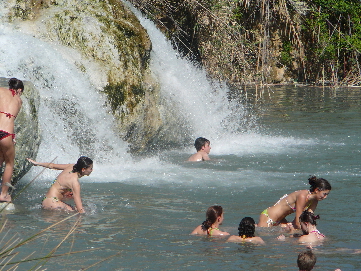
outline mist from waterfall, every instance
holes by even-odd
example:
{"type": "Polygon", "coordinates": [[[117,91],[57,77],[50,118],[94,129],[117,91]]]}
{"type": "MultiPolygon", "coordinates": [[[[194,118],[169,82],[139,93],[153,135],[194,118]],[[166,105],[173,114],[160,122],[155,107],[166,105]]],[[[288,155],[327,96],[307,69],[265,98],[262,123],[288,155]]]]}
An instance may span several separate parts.
{"type": "MultiPolygon", "coordinates": [[[[128,152],[128,143],[123,141],[113,131],[113,116],[107,113],[106,98],[100,91],[99,86],[92,84],[99,74],[93,68],[91,74],[83,74],[72,60],[81,58],[80,52],[73,49],[36,38],[26,32],[26,26],[16,28],[12,25],[3,23],[0,28],[0,77],[14,77],[31,82],[40,92],[39,120],[42,138],[37,160],[42,161],[50,161],[56,158],[55,162],[62,163],[75,162],[78,156],[83,155],[91,157],[95,162],[94,178],[97,182],[108,181],[134,181],[133,178],[142,179],[144,183],[151,183],[154,179],[168,181],[169,175],[164,173],[167,167],[179,167],[163,161],[157,156],[134,160],[128,152]]],[[[268,136],[258,132],[256,118],[240,102],[229,100],[227,96],[228,90],[224,84],[210,80],[205,71],[179,56],[170,43],[151,21],[144,18],[136,11],[135,12],[142,24],[146,29],[152,42],[151,68],[161,87],[162,117],[176,115],[180,122],[171,124],[180,137],[194,138],[202,136],[211,140],[213,155],[233,154],[239,156],[257,153],[282,152],[290,146],[304,144],[309,142],[290,137],[268,136]]],[[[190,154],[195,151],[191,141],[189,147],[178,151],[190,154]]]]}
{"type": "MultiPolygon", "coordinates": [[[[150,20],[141,15],[141,13],[129,5],[147,31],[152,42],[151,69],[161,86],[162,97],[168,108],[167,114],[174,114],[184,121],[177,123],[181,129],[177,130],[181,136],[194,138],[201,136],[211,140],[212,148],[212,154],[222,155],[232,154],[240,156],[257,153],[281,152],[295,145],[312,144],[309,140],[277,135],[269,135],[259,126],[257,115],[250,109],[245,107],[240,96],[233,100],[229,98],[229,90],[225,83],[215,81],[208,77],[206,71],[180,56],[173,48],[172,44],[150,20]]],[[[195,148],[191,145],[186,151],[193,152],[195,148]]]]}

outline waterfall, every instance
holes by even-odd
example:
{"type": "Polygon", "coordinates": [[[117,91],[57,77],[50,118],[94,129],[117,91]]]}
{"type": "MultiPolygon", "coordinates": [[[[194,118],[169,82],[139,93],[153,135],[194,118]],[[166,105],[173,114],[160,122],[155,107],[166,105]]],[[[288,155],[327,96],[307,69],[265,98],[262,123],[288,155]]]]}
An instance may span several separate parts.
{"type": "MultiPolygon", "coordinates": [[[[40,93],[39,120],[42,138],[37,159],[41,161],[50,161],[56,157],[59,163],[75,162],[78,156],[86,155],[94,159],[96,166],[101,167],[101,171],[96,170],[91,174],[104,181],[108,179],[115,180],[131,178],[135,170],[147,169],[142,173],[146,177],[148,169],[154,171],[157,167],[162,168],[159,158],[155,157],[134,161],[128,153],[127,142],[122,141],[114,132],[113,116],[107,113],[106,99],[99,91],[99,86],[94,86],[91,79],[98,76],[96,69],[91,69],[93,73],[83,74],[71,59],[80,58],[80,53],[73,49],[36,38],[26,32],[26,27],[15,27],[4,22],[0,27],[0,77],[14,77],[32,82],[40,93]]],[[[241,155],[258,152],[272,152],[270,145],[281,148],[296,142],[291,138],[266,136],[256,132],[249,127],[257,127],[256,118],[244,108],[240,102],[229,100],[227,96],[228,90],[224,84],[210,80],[205,71],[179,56],[170,43],[152,22],[142,17],[138,12],[134,11],[151,38],[152,43],[151,62],[151,69],[161,86],[161,101],[165,109],[160,113],[164,116],[175,114],[183,122],[177,124],[176,130],[179,136],[194,138],[202,136],[211,140],[213,154],[232,154],[241,155]]],[[[182,150],[188,153],[195,152],[191,143],[188,149],[182,150]]]]}
{"type": "MultiPolygon", "coordinates": [[[[140,12],[129,5],[147,31],[152,42],[151,69],[161,85],[161,94],[168,107],[167,114],[175,114],[183,119],[185,123],[180,123],[178,133],[182,136],[189,136],[194,139],[201,136],[211,140],[212,149],[211,154],[226,154],[247,155],[257,153],[266,153],[273,152],[277,149],[281,151],[291,145],[304,143],[304,141],[284,136],[269,136],[265,133],[261,133],[256,114],[244,106],[240,99],[231,100],[228,96],[230,91],[225,84],[215,81],[208,77],[205,70],[196,66],[189,61],[181,57],[173,48],[172,44],[150,20],[142,16],[140,12]]],[[[194,153],[194,148],[190,146],[186,151],[194,153]]]]}

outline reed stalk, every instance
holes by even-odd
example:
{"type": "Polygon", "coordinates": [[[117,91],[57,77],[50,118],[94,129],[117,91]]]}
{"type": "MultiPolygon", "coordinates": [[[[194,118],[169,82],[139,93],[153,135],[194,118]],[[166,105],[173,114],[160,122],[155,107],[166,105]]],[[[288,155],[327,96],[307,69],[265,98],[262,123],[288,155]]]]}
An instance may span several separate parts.
{"type": "MultiPolygon", "coordinates": [[[[75,254],[89,252],[103,248],[82,250],[80,251],[72,251],[74,244],[74,238],[69,252],[61,254],[54,254],[69,237],[74,234],[80,223],[81,217],[78,213],[74,213],[38,232],[23,240],[16,234],[11,234],[10,230],[5,233],[0,241],[0,271],[4,270],[9,267],[7,270],[16,270],[22,264],[29,262],[38,261],[28,270],[38,270],[44,267],[49,260],[55,257],[69,256],[75,254]],[[16,261],[15,259],[19,254],[16,249],[24,246],[42,236],[48,231],[70,219],[78,215],[78,217],[74,224],[56,246],[48,252],[45,256],[37,257],[32,256],[38,252],[34,251],[22,259],[16,261]]],[[[37,175],[22,189],[19,192],[14,198],[18,197],[25,190],[42,174],[45,168],[37,175]]],[[[90,265],[95,266],[117,255],[115,254],[99,261],[100,262],[90,265]]],[[[1,226],[0,233],[3,233],[6,227],[7,221],[6,219],[1,226]]],[[[57,158],[54,158],[49,164],[53,162],[57,158]]],[[[5,209],[6,208],[1,208],[0,213],[5,209]]],[[[83,270],[89,269],[87,268],[83,270]]]]}

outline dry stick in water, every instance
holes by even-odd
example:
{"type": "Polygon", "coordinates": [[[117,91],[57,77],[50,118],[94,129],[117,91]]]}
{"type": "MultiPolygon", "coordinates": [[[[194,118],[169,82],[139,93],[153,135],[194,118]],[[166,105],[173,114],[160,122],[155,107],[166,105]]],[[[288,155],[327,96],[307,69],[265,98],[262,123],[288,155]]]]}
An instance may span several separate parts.
{"type": "MultiPolygon", "coordinates": [[[[21,263],[33,261],[38,260],[47,260],[54,257],[58,257],[72,254],[85,252],[89,251],[98,250],[96,249],[91,249],[73,252],[63,253],[65,254],[54,255],[50,255],[55,252],[58,247],[64,242],[69,235],[75,231],[77,225],[79,220],[77,220],[77,221],[67,235],[56,248],[55,248],[47,255],[42,257],[30,259],[21,260],[16,262],[11,262],[7,261],[7,263],[1,264],[0,265],[4,267],[4,266],[16,264],[17,265],[21,263]]],[[[57,225],[79,214],[77,213],[76,213],[58,222],[53,224],[45,229],[30,237],[16,245],[12,247],[8,248],[4,251],[0,253],[0,258],[3,257],[8,257],[7,253],[10,253],[15,249],[31,241],[40,235],[44,232],[57,225]]],[[[35,266],[29,270],[34,270],[35,266]]]]}
{"type": "MultiPolygon", "coordinates": [[[[20,190],[20,192],[16,195],[15,195],[14,199],[16,198],[29,186],[45,171],[46,167],[44,167],[40,172],[40,173],[35,176],[24,188],[20,190]]],[[[47,164],[47,166],[54,162],[57,157],[55,157],[52,161],[47,164]]]]}
{"type": "Polygon", "coordinates": [[[80,217],[78,217],[77,221],[75,223],[72,228],[71,228],[67,234],[56,247],[47,254],[44,258],[43,263],[40,262],[34,266],[35,269],[36,265],[40,265],[41,266],[45,264],[53,255],[62,244],[77,228],[80,223],[80,217]]]}
{"type": "MultiPolygon", "coordinates": [[[[60,257],[68,255],[76,254],[86,252],[88,252],[96,250],[103,249],[103,248],[94,249],[94,248],[92,249],[88,249],[79,251],[69,252],[61,254],[53,255],[49,257],[51,258],[60,257]]],[[[17,262],[13,262],[9,263],[9,265],[12,264],[20,265],[18,264],[32,261],[41,260],[42,260],[46,258],[48,256],[42,256],[44,257],[35,258],[26,260],[22,260],[17,262]]],[[[38,267],[38,269],[40,268],[42,267],[38,267]]],[[[32,255],[34,253],[33,251],[32,255]]],[[[31,268],[30,270],[32,270],[31,268]]],[[[37,270],[36,268],[35,270],[37,270]]]]}
{"type": "Polygon", "coordinates": [[[83,270],[81,271],[87,270],[92,267],[94,267],[94,266],[99,264],[110,259],[111,258],[116,256],[120,254],[120,253],[121,252],[117,253],[114,255],[108,257],[89,266],[85,268],[80,269],[83,270]]]}
{"type": "MultiPolygon", "coordinates": [[[[16,268],[20,263],[27,262],[37,260],[45,260],[45,262],[51,258],[56,257],[78,253],[95,250],[97,249],[90,249],[81,251],[71,252],[66,253],[57,255],[53,255],[65,240],[74,232],[77,227],[79,223],[80,217],[74,225],[60,243],[49,253],[43,257],[32,259],[25,259],[31,256],[34,252],[29,255],[24,259],[20,261],[16,262],[9,263],[11,259],[12,259],[19,253],[15,253],[5,264],[0,264],[0,265],[4,266],[0,269],[1,270],[6,266],[10,264],[16,264],[16,268]]],[[[15,249],[20,246],[24,245],[37,237],[44,232],[57,225],[73,217],[79,213],[76,213],[50,226],[36,234],[32,236],[12,247],[9,247],[4,250],[0,252],[0,257],[7,257],[15,249]],[[6,253],[10,253],[7,256],[6,253]]],[[[44,171],[46,168],[45,166],[44,169],[27,184],[14,198],[15,199],[19,195],[39,177],[44,171]]],[[[119,254],[119,253],[113,255],[90,266],[81,270],[86,270],[119,254]]],[[[15,239],[10,246],[15,243],[19,239],[15,239]]],[[[53,163],[53,161],[58,157],[55,157],[49,164],[53,163]]],[[[5,222],[0,232],[1,232],[5,225],[6,221],[5,222]]],[[[6,208],[6,206],[0,210],[0,212],[6,208]]],[[[36,268],[37,264],[31,269],[36,268]]],[[[41,267],[44,263],[40,265],[41,267]]]]}
{"type": "Polygon", "coordinates": [[[27,243],[34,239],[44,232],[50,229],[67,220],[79,214],[77,213],[74,214],[62,220],[51,225],[45,229],[44,229],[30,237],[19,243],[13,247],[9,248],[4,251],[3,250],[0,254],[0,258],[1,257],[10,251],[27,243]]]}
{"type": "MultiPolygon", "coordinates": [[[[15,199],[26,189],[43,173],[46,168],[47,167],[44,167],[39,174],[38,174],[25,186],[24,187],[24,188],[20,190],[18,194],[15,195],[13,199],[15,199]]],[[[9,202],[3,206],[4,207],[0,209],[0,213],[11,203],[9,202]]],[[[52,161],[47,164],[49,165],[54,162],[57,157],[55,157],[52,161]]],[[[15,189],[11,184],[5,184],[14,189],[15,189]]]]}

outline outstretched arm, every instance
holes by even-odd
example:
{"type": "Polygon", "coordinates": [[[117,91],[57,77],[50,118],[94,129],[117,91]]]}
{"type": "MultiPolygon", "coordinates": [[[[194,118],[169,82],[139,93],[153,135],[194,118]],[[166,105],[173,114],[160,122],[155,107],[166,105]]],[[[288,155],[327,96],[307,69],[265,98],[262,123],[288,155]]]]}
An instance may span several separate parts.
{"type": "Polygon", "coordinates": [[[59,170],[63,170],[73,164],[58,164],[43,162],[37,162],[29,158],[26,159],[35,166],[42,166],[46,168],[59,170]]]}

